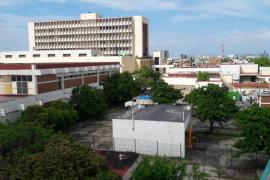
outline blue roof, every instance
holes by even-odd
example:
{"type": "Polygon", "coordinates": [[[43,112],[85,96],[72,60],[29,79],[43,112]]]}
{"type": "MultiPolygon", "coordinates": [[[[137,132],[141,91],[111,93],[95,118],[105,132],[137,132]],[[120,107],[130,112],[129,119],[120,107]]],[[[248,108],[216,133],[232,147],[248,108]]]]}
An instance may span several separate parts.
{"type": "Polygon", "coordinates": [[[141,95],[143,96],[138,96],[138,99],[152,99],[152,97],[148,95],[141,95]]]}

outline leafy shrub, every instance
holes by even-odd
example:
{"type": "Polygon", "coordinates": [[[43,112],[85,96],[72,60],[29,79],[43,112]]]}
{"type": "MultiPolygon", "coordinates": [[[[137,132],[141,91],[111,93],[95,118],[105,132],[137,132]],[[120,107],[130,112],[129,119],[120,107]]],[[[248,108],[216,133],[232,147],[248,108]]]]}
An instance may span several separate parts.
{"type": "Polygon", "coordinates": [[[92,178],[97,179],[102,179],[99,177],[107,177],[105,178],[114,177],[110,174],[107,174],[108,171],[104,164],[103,159],[96,154],[95,152],[84,146],[72,142],[69,138],[65,137],[56,138],[46,145],[44,151],[39,153],[29,154],[19,158],[14,162],[10,162],[6,163],[1,172],[0,170],[0,177],[3,176],[7,177],[11,179],[77,179],[88,179],[92,178]],[[100,172],[106,172],[101,174],[100,172]]]}

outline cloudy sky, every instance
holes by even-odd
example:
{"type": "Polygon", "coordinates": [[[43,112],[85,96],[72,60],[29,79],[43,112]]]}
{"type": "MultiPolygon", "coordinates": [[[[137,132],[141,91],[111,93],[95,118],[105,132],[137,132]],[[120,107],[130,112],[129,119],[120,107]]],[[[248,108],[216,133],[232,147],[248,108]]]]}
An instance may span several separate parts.
{"type": "Polygon", "coordinates": [[[225,43],[225,54],[259,53],[265,50],[270,53],[270,0],[0,0],[0,51],[13,50],[27,50],[28,46],[27,33],[27,22],[31,21],[61,19],[78,19],[80,13],[90,12],[97,12],[106,17],[141,15],[148,17],[150,21],[150,47],[151,51],[155,49],[168,49],[173,57],[182,53],[202,55],[221,54],[221,45],[225,43]]]}

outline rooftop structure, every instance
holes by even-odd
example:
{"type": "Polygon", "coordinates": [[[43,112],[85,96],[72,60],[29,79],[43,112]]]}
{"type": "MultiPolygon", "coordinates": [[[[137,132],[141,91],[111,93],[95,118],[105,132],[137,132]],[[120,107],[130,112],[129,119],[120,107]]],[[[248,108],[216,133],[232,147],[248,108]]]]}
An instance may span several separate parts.
{"type": "Polygon", "coordinates": [[[94,62],[98,63],[103,62],[117,62],[121,64],[120,70],[121,72],[126,71],[132,72],[138,69],[143,66],[150,67],[151,62],[149,58],[137,58],[133,56],[104,56],[99,54],[94,50],[54,50],[52,51],[18,51],[4,52],[0,52],[0,63],[20,64],[33,63],[83,63],[90,62],[94,63],[94,62]]]}
{"type": "Polygon", "coordinates": [[[135,152],[148,155],[156,155],[172,157],[185,157],[185,133],[190,121],[192,114],[191,107],[187,106],[157,105],[152,106],[148,106],[142,109],[136,110],[133,109],[133,114],[132,110],[124,117],[120,117],[116,119],[113,119],[113,137],[114,147],[116,151],[128,151],[135,152]]]}
{"type": "Polygon", "coordinates": [[[159,105],[157,106],[149,106],[140,110],[134,114],[134,119],[139,120],[160,121],[171,122],[184,122],[188,114],[189,110],[184,108],[180,106],[163,105],[159,105]]]}
{"type": "Polygon", "coordinates": [[[28,26],[29,40],[29,50],[70,50],[89,49],[94,50],[105,55],[115,56],[120,55],[131,55],[139,57],[144,57],[148,56],[148,19],[142,16],[118,17],[103,18],[101,15],[94,13],[89,13],[85,14],[81,14],[80,19],[76,20],[55,20],[43,22],[29,22],[28,26]]]}

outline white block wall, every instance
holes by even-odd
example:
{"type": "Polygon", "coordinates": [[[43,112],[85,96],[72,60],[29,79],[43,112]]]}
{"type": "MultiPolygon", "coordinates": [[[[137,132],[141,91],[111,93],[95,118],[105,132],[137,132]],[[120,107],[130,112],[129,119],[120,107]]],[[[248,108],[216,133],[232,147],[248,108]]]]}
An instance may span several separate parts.
{"type": "Polygon", "coordinates": [[[134,131],[133,128],[133,121],[125,119],[113,119],[113,127],[114,149],[117,151],[128,151],[135,152],[148,155],[156,155],[172,157],[185,157],[185,123],[175,122],[156,121],[138,120],[134,120],[134,131]]]}

